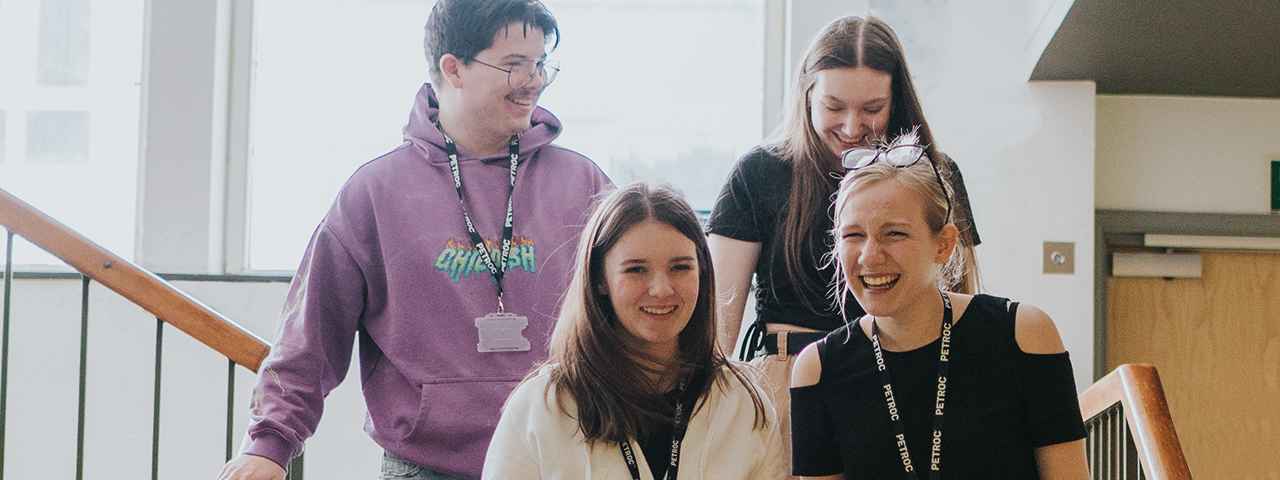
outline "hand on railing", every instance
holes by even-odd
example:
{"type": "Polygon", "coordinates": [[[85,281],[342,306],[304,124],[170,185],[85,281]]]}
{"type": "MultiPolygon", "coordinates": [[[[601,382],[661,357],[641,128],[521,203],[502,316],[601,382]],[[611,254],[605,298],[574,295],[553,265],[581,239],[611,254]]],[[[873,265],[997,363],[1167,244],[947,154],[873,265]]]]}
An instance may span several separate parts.
{"type": "Polygon", "coordinates": [[[246,454],[241,454],[226,464],[217,480],[284,480],[286,473],[285,469],[273,461],[263,457],[246,454]]]}

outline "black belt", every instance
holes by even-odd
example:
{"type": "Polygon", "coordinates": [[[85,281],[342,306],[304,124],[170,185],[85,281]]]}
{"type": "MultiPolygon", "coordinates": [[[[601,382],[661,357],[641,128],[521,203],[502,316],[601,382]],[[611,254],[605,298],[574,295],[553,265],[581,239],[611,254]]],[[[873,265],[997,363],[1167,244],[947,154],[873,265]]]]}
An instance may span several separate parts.
{"type": "MultiPolygon", "coordinates": [[[[826,332],[787,332],[786,341],[786,352],[790,355],[798,355],[802,349],[812,343],[824,338],[827,334],[826,332]]],[[[775,355],[779,353],[778,334],[765,334],[762,348],[765,355],[775,355]]]]}
{"type": "MultiPolygon", "coordinates": [[[[758,355],[776,355],[783,350],[779,348],[778,333],[766,334],[763,322],[755,321],[749,328],[743,340],[743,344],[740,351],[740,360],[748,361],[758,355]]],[[[786,332],[785,352],[790,356],[799,354],[802,349],[808,345],[821,339],[826,336],[827,332],[786,332]]]]}

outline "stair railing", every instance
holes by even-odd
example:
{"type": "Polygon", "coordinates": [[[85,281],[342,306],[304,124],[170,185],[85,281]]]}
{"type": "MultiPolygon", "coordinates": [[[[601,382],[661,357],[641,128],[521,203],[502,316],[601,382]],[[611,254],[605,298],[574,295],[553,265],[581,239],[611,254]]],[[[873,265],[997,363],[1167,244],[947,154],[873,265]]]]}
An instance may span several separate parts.
{"type": "Polygon", "coordinates": [[[54,255],[87,277],[102,284],[159,318],[217,351],[236,363],[256,372],[270,350],[270,344],[152,273],[118,257],[49,216],[0,189],[0,222],[6,229],[54,255]]]}
{"type": "Polygon", "coordinates": [[[1086,448],[1092,480],[1148,479],[1153,480],[1188,480],[1192,478],[1180,445],[1157,372],[1154,366],[1143,364],[1126,364],[1119,367],[1101,379],[1080,395],[1080,405],[1087,431],[1086,448]]]}
{"type": "MultiPolygon", "coordinates": [[[[235,367],[236,363],[256,373],[270,351],[271,344],[177,288],[159,276],[115,255],[6,191],[0,188],[0,225],[6,230],[5,245],[3,323],[0,342],[0,480],[4,478],[4,450],[7,413],[11,293],[14,276],[12,256],[14,234],[18,235],[55,256],[78,271],[82,280],[79,407],[76,479],[83,479],[85,433],[84,428],[89,291],[90,280],[96,281],[155,316],[157,321],[151,479],[158,479],[159,453],[161,371],[164,323],[170,324],[228,358],[228,389],[226,459],[234,455],[232,432],[235,367]]],[[[289,480],[302,479],[302,464],[300,456],[291,464],[289,480]]],[[[64,276],[56,273],[49,278],[64,276]]]]}

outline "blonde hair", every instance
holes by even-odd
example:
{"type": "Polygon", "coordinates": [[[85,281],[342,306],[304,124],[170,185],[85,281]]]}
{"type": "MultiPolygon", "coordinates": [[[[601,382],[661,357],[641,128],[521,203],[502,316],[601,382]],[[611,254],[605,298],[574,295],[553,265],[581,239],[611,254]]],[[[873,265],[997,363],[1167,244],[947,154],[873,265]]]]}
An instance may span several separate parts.
{"type": "MultiPolygon", "coordinates": [[[[836,275],[832,293],[843,312],[846,300],[851,292],[837,253],[842,239],[839,233],[841,215],[851,198],[873,185],[888,181],[895,181],[915,193],[922,202],[923,215],[930,232],[936,236],[948,225],[954,226],[954,195],[949,185],[939,180],[940,174],[932,164],[930,157],[926,156],[909,167],[897,167],[881,161],[850,172],[842,179],[835,200],[833,217],[836,223],[832,232],[835,239],[835,247],[828,260],[835,265],[836,275]]],[[[975,289],[971,285],[976,282],[976,272],[970,260],[973,247],[965,244],[958,239],[949,259],[943,265],[936,280],[938,288],[961,293],[972,293],[975,289]]],[[[896,146],[916,144],[917,138],[913,131],[900,136],[893,143],[880,147],[886,149],[896,146]]]]}

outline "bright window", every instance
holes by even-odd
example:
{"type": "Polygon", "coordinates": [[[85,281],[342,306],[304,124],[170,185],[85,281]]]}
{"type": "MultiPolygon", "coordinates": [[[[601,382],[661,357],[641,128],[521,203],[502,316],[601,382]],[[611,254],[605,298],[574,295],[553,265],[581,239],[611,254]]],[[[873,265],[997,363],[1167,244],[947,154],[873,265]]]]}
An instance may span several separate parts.
{"type": "Polygon", "coordinates": [[[560,117],[566,128],[557,143],[592,158],[619,185],[635,180],[666,181],[682,191],[695,209],[710,210],[733,163],[761,140],[763,80],[763,0],[605,0],[590,2],[575,0],[544,0],[557,19],[564,36],[559,49],[549,55],[562,60],[562,71],[539,103],[560,117]]]}
{"type": "MultiPolygon", "coordinates": [[[[134,256],[139,110],[144,4],[143,0],[6,0],[0,4],[0,76],[0,187],[76,230],[111,251],[129,260],[134,256]]],[[[21,265],[57,265],[56,258],[23,241],[15,241],[14,263],[21,265]]]]}
{"type": "Polygon", "coordinates": [[[423,51],[423,26],[434,2],[412,2],[377,0],[254,0],[254,83],[252,97],[248,196],[248,267],[257,270],[296,270],[309,237],[330,206],[341,186],[357,167],[399,146],[416,92],[430,76],[423,51]]]}
{"type": "MultiPolygon", "coordinates": [[[[559,22],[563,37],[558,49],[549,55],[562,62],[562,71],[539,103],[562,120],[566,129],[556,143],[592,158],[618,184],[637,179],[666,181],[685,192],[696,209],[709,210],[732,163],[760,141],[763,52],[763,0],[689,0],[675,1],[609,0],[544,0],[559,22]]],[[[249,166],[248,267],[254,270],[295,270],[307,241],[344,182],[358,166],[399,146],[416,91],[430,77],[421,42],[431,2],[404,2],[385,0],[254,0],[255,43],[249,166]]]]}

